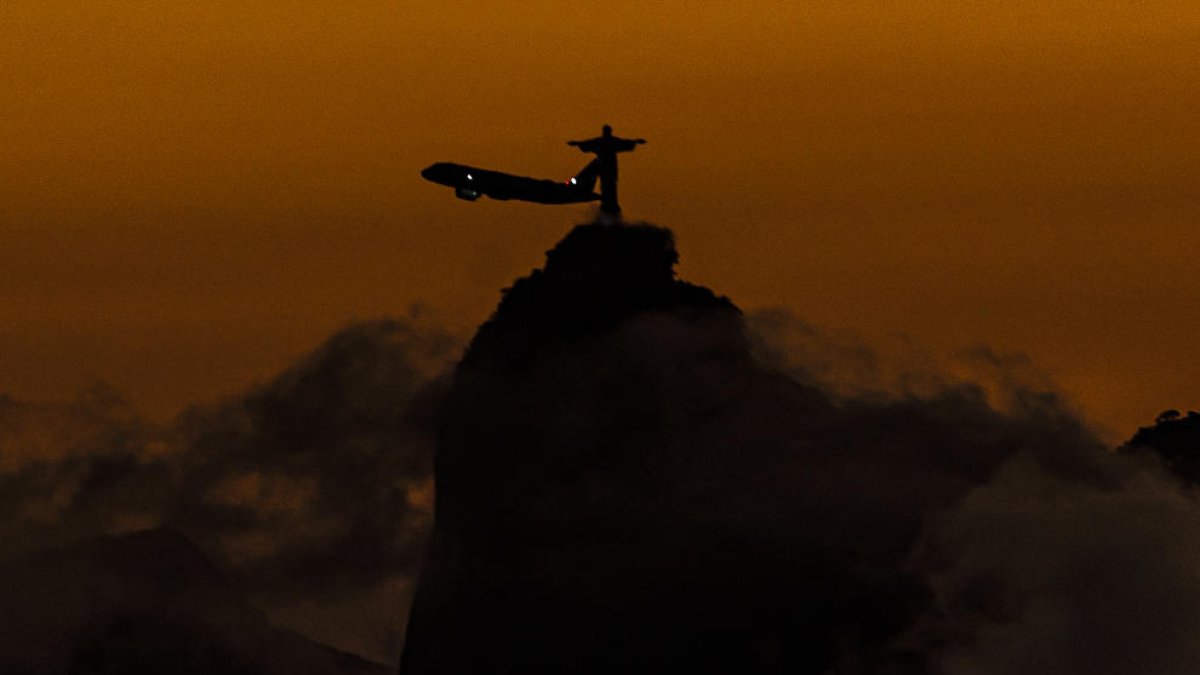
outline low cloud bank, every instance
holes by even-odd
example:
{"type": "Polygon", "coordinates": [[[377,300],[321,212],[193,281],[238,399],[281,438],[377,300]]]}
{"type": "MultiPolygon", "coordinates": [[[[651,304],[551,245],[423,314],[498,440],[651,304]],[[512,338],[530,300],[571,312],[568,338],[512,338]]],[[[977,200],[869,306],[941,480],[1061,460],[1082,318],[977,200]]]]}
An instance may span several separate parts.
{"type": "Polygon", "coordinates": [[[0,534],[10,555],[100,534],[118,534],[166,526],[184,533],[204,550],[238,587],[281,623],[298,626],[314,637],[382,661],[397,659],[403,623],[397,615],[408,600],[432,514],[431,436],[445,369],[457,353],[457,343],[437,327],[412,319],[363,322],[347,327],[272,381],[219,403],[193,406],[165,428],[148,424],[117,393],[101,385],[66,404],[26,404],[5,398],[0,404],[0,534]]]}

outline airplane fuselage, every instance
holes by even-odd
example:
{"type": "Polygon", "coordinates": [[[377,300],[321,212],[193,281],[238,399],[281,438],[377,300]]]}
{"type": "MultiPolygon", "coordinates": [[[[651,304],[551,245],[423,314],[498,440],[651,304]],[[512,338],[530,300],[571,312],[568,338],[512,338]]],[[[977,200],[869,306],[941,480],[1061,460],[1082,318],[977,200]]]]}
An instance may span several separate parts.
{"type": "Polygon", "coordinates": [[[443,162],[431,165],[421,172],[422,177],[432,182],[454,188],[457,197],[472,201],[482,196],[500,200],[514,199],[546,204],[561,204],[587,202],[599,200],[601,196],[593,192],[592,186],[571,181],[561,182],[524,177],[452,163],[443,162]]]}

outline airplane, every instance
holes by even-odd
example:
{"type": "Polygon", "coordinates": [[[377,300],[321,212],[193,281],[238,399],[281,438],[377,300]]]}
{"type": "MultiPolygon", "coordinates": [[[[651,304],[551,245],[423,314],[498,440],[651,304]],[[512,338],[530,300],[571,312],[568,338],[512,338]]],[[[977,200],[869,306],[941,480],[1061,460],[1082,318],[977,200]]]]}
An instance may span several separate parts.
{"type": "Polygon", "coordinates": [[[421,172],[422,177],[432,182],[454,188],[456,197],[473,202],[483,196],[498,200],[514,199],[546,204],[561,204],[600,201],[600,210],[602,214],[619,222],[622,212],[617,197],[617,154],[633,151],[637,146],[646,143],[644,139],[627,139],[614,136],[610,125],[603,125],[601,136],[583,141],[568,141],[569,145],[579,148],[582,152],[595,154],[596,158],[575,176],[562,183],[519,176],[452,163],[442,162],[431,165],[421,172]],[[598,179],[600,186],[600,194],[594,191],[598,179]]]}
{"type": "Polygon", "coordinates": [[[508,200],[513,199],[545,204],[581,203],[600,200],[602,196],[594,192],[595,185],[600,173],[599,159],[590,163],[576,175],[564,182],[525,177],[446,162],[436,163],[421,171],[422,177],[432,182],[455,188],[455,197],[473,202],[483,196],[498,200],[508,200]]]}

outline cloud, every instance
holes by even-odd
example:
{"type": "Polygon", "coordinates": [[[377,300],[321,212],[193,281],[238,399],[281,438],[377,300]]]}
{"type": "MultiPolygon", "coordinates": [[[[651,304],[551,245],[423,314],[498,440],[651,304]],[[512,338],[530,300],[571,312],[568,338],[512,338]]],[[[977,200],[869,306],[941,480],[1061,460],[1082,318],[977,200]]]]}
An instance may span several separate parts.
{"type": "Polygon", "coordinates": [[[140,529],[156,522],[173,480],[169,466],[159,459],[165,448],[162,432],[139,418],[130,405],[108,386],[97,384],[67,403],[29,404],[7,399],[0,400],[0,533],[10,554],[101,532],[140,529]]]}
{"type": "Polygon", "coordinates": [[[409,535],[431,516],[420,498],[431,480],[431,417],[436,407],[438,369],[454,354],[454,343],[443,335],[431,335],[401,322],[383,321],[356,325],[335,335],[312,355],[261,388],[220,405],[190,409],[181,418],[174,432],[187,451],[179,466],[186,477],[166,517],[170,523],[190,533],[260,592],[288,594],[295,588],[324,591],[326,587],[384,580],[400,566],[409,564],[419,543],[409,535]]]}
{"type": "MultiPolygon", "coordinates": [[[[761,354],[827,394],[848,417],[848,426],[833,436],[861,451],[877,442],[886,453],[855,469],[929,493],[904,495],[891,503],[890,525],[921,515],[901,568],[928,593],[905,629],[888,637],[889,650],[921,654],[921,671],[958,675],[1002,675],[1033,672],[1072,673],[1191,672],[1200,656],[1200,541],[1195,536],[1200,519],[1200,503],[1163,468],[1188,476],[1189,439],[1196,417],[1161,419],[1156,428],[1143,428],[1119,455],[1104,447],[1049,378],[1024,357],[975,348],[950,359],[934,357],[901,339],[885,346],[891,358],[857,340],[837,337],[780,312],[750,318],[761,354]],[[920,431],[931,414],[942,426],[920,431]]],[[[843,654],[838,665],[848,672],[877,672],[880,664],[863,664],[860,652],[843,654]]],[[[833,506],[852,512],[858,505],[833,506]]]]}
{"type": "MultiPolygon", "coordinates": [[[[876,417],[883,409],[905,408],[903,428],[960,395],[971,401],[955,422],[912,447],[952,444],[971,477],[959,494],[939,508],[927,510],[905,567],[929,593],[926,605],[913,615],[910,627],[890,638],[893,646],[923,654],[925,671],[948,674],[1190,672],[1200,656],[1200,541],[1193,535],[1200,520],[1200,506],[1147,452],[1158,453],[1165,467],[1187,477],[1190,432],[1196,417],[1161,419],[1157,427],[1142,429],[1119,455],[1104,447],[1050,379],[1022,355],[999,355],[983,347],[969,350],[953,359],[939,359],[902,340],[886,345],[890,358],[856,340],[829,334],[780,312],[750,318],[766,359],[821,388],[846,411],[858,411],[854,425],[881,430],[892,440],[903,437],[876,417]]],[[[935,476],[949,466],[947,456],[922,458],[895,447],[914,484],[937,492],[935,476]]],[[[899,500],[895,505],[901,514],[919,502],[899,500]]]]}
{"type": "Polygon", "coordinates": [[[1200,507],[1151,465],[1140,465],[1132,460],[1108,457],[1106,461],[1123,465],[1120,486],[1104,488],[1090,481],[1066,480],[1047,471],[1025,454],[1011,458],[989,484],[980,487],[941,520],[934,536],[946,564],[932,569],[928,580],[936,595],[943,646],[941,660],[947,672],[998,675],[1034,672],[1108,674],[1150,672],[1168,675],[1194,672],[1200,650],[1200,544],[1195,535],[1200,527],[1200,507]]]}
{"type": "Polygon", "coordinates": [[[379,660],[395,660],[399,646],[396,636],[432,516],[431,467],[433,421],[444,386],[443,371],[457,353],[457,343],[439,328],[417,317],[356,323],[335,334],[319,348],[269,382],[221,402],[193,406],[164,428],[143,421],[127,402],[102,384],[67,404],[29,405],[7,399],[0,403],[0,527],[9,554],[99,534],[116,534],[165,525],[188,534],[267,614],[285,619],[303,605],[304,626],[316,638],[345,643],[379,660]],[[348,636],[340,627],[346,597],[365,597],[379,591],[391,604],[364,603],[377,627],[375,636],[348,636]]]}

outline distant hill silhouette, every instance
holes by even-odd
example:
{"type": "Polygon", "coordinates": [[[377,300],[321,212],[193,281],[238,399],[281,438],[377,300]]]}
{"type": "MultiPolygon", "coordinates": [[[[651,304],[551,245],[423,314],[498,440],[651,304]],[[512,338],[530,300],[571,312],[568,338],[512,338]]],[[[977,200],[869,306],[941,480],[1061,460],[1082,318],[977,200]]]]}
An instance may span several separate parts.
{"type": "Polygon", "coordinates": [[[1190,411],[1184,416],[1174,409],[1161,414],[1154,425],[1140,428],[1120,449],[1125,452],[1151,452],[1158,457],[1166,468],[1190,485],[1196,485],[1200,480],[1200,412],[1190,411]]]}
{"type": "Polygon", "coordinates": [[[383,672],[383,667],[269,625],[260,613],[246,605],[199,549],[181,534],[167,530],[153,530],[122,537],[105,537],[0,563],[0,672],[8,674],[92,673],[135,675],[235,673],[245,675],[370,675],[383,672]]]}

